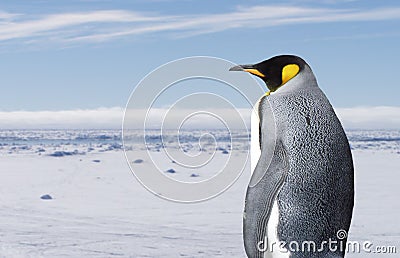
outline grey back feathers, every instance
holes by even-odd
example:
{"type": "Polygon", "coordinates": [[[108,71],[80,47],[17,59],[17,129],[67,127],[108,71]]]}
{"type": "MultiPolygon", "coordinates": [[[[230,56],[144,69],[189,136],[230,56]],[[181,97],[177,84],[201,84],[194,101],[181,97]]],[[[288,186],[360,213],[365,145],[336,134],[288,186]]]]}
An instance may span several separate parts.
{"type": "MultiPolygon", "coordinates": [[[[325,95],[319,88],[311,70],[306,64],[300,73],[281,87],[275,93],[261,99],[259,108],[261,157],[256,167],[247,191],[244,218],[244,237],[246,253],[250,257],[263,257],[263,253],[259,251],[256,244],[265,239],[268,222],[274,200],[278,202],[279,214],[279,221],[277,232],[279,240],[287,243],[294,241],[300,244],[304,241],[314,241],[318,248],[323,241],[335,240],[342,244],[348,239],[337,239],[336,233],[340,230],[348,231],[352,215],[354,190],[353,181],[353,163],[350,149],[346,135],[333,109],[325,95]],[[270,126],[273,121],[275,126],[270,126]]],[[[344,257],[344,250],[339,248],[333,252],[325,248],[322,252],[291,252],[290,257],[344,257]]]]}

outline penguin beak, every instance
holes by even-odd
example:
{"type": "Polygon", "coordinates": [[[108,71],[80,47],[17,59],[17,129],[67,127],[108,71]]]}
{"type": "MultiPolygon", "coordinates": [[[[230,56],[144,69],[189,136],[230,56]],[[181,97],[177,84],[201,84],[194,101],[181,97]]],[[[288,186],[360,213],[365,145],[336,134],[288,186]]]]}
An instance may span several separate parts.
{"type": "Polygon", "coordinates": [[[230,68],[229,71],[245,71],[245,69],[253,69],[254,67],[254,66],[249,64],[247,65],[238,65],[230,68]]]}
{"type": "Polygon", "coordinates": [[[263,78],[265,75],[258,70],[254,65],[248,64],[250,65],[238,65],[230,68],[229,71],[243,71],[248,72],[255,75],[263,78]]]}

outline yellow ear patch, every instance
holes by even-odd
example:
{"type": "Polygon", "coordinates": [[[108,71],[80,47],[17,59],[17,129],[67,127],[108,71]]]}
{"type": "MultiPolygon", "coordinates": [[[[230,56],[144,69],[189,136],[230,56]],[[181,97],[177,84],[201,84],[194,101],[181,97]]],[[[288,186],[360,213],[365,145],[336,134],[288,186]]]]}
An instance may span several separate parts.
{"type": "Polygon", "coordinates": [[[290,65],[286,65],[282,70],[282,85],[284,84],[297,75],[300,69],[300,67],[298,65],[294,64],[288,64],[290,65]]]}
{"type": "Polygon", "coordinates": [[[261,72],[256,69],[244,69],[244,71],[248,72],[255,75],[262,77],[265,77],[265,75],[261,73],[261,72]]]}

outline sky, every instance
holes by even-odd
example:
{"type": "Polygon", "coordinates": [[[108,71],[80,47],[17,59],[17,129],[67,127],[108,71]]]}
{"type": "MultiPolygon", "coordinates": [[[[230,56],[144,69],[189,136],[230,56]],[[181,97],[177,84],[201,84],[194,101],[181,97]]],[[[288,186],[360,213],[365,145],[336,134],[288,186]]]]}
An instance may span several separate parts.
{"type": "Polygon", "coordinates": [[[142,78],[161,65],[177,59],[192,56],[212,56],[243,64],[258,62],[280,54],[295,54],[304,58],[311,66],[318,80],[319,85],[326,94],[334,107],[356,127],[353,122],[360,117],[361,109],[367,120],[362,123],[377,127],[375,120],[385,118],[380,127],[400,128],[398,65],[400,58],[400,5],[398,1],[338,0],[244,1],[144,0],[130,1],[100,0],[20,1],[0,2],[0,120],[5,128],[26,126],[14,121],[16,117],[31,124],[67,113],[77,117],[85,111],[87,116],[106,111],[114,114],[113,123],[119,119],[132,91],[142,78]]]}

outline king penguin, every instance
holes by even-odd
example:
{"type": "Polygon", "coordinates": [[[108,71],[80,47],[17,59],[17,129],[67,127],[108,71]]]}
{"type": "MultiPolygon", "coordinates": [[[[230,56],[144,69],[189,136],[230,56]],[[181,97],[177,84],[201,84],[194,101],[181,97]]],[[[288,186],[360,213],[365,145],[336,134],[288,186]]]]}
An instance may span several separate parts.
{"type": "Polygon", "coordinates": [[[251,73],[264,81],[269,90],[256,104],[256,130],[258,134],[256,151],[251,152],[258,160],[256,164],[247,190],[243,218],[243,232],[246,255],[251,258],[270,257],[344,257],[348,231],[350,226],[354,201],[354,170],[351,152],[347,137],[330,103],[318,85],[310,66],[301,57],[290,55],[280,55],[253,65],[242,65],[231,67],[230,71],[243,71],[251,73]]]}

